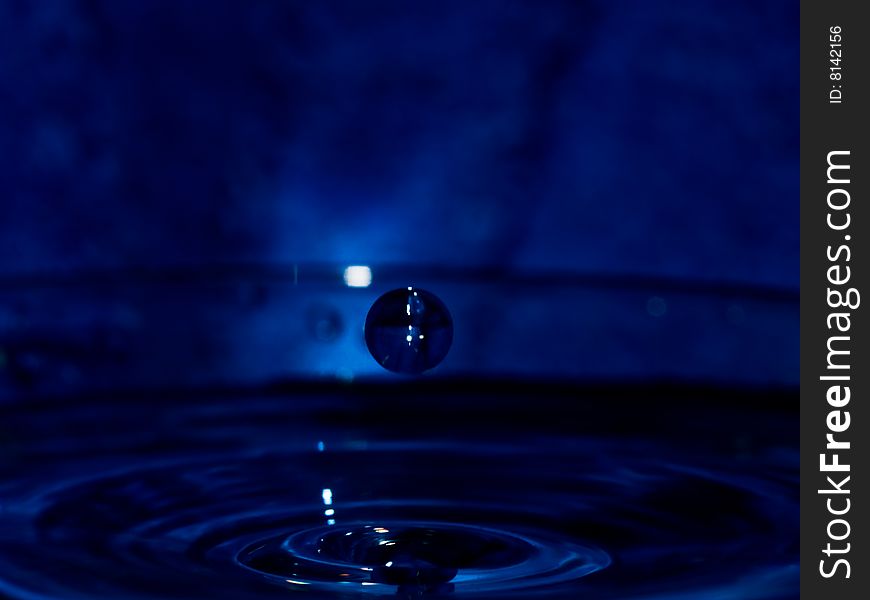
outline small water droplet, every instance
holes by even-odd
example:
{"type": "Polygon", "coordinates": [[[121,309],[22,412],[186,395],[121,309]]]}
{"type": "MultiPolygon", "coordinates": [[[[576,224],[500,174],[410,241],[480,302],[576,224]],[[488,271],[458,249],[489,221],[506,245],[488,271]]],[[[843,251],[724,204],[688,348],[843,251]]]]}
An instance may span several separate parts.
{"type": "Polygon", "coordinates": [[[448,353],[453,337],[453,326],[452,319],[444,303],[432,293],[418,288],[408,287],[387,292],[373,304],[367,316],[365,326],[365,338],[368,349],[377,362],[390,371],[413,374],[419,374],[438,365],[448,353]]]}

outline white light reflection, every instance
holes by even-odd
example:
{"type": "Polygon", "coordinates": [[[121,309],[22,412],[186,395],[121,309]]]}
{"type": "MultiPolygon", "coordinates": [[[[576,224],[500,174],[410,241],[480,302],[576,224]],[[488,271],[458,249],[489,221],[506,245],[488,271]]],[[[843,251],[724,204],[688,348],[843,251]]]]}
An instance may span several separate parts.
{"type": "Polygon", "coordinates": [[[343,277],[345,282],[348,287],[362,288],[370,286],[372,281],[372,273],[370,267],[366,266],[349,266],[345,268],[343,277]]]}
{"type": "MultiPolygon", "coordinates": [[[[322,491],[322,496],[323,504],[328,507],[333,504],[333,494],[331,488],[324,488],[322,491]]],[[[324,516],[331,517],[335,514],[335,510],[332,508],[328,508],[324,510],[324,516]]],[[[330,517],[327,521],[327,525],[331,526],[335,524],[336,520],[330,517]]]]}

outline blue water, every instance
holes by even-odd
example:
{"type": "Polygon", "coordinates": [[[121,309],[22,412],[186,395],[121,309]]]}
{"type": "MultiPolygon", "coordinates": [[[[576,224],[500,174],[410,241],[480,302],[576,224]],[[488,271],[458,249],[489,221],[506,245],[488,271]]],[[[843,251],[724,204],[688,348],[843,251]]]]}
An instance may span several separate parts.
{"type": "Polygon", "coordinates": [[[438,366],[447,354],[453,341],[453,323],[449,310],[437,296],[425,290],[409,286],[385,293],[376,300],[368,312],[365,323],[365,336],[366,344],[373,358],[384,368],[398,373],[418,374],[438,366]]]}
{"type": "Polygon", "coordinates": [[[228,598],[324,598],[387,597],[745,599],[797,598],[798,591],[797,425],[793,392],[646,386],[559,387],[492,381],[421,381],[396,385],[291,383],[260,389],[137,392],[29,402],[0,408],[0,596],[17,599],[228,598]]]}

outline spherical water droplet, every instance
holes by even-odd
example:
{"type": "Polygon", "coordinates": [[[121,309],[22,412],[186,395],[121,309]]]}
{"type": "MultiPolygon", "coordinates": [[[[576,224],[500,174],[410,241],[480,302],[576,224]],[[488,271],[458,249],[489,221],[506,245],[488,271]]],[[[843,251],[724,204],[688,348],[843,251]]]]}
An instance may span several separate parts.
{"type": "Polygon", "coordinates": [[[418,288],[410,287],[391,291],[381,296],[372,306],[367,316],[365,326],[365,338],[368,349],[377,362],[387,369],[399,373],[419,374],[438,365],[448,353],[453,337],[452,319],[444,303],[433,294],[418,288]]]}

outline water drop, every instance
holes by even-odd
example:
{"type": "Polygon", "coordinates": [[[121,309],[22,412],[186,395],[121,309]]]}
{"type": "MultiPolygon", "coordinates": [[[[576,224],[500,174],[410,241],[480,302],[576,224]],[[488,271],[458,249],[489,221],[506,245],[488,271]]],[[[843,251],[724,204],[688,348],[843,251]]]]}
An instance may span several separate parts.
{"type": "Polygon", "coordinates": [[[438,365],[448,353],[453,337],[452,319],[444,303],[432,293],[418,288],[408,287],[387,292],[373,304],[367,316],[365,326],[365,338],[368,349],[377,362],[390,371],[412,374],[419,374],[438,365]]]}

